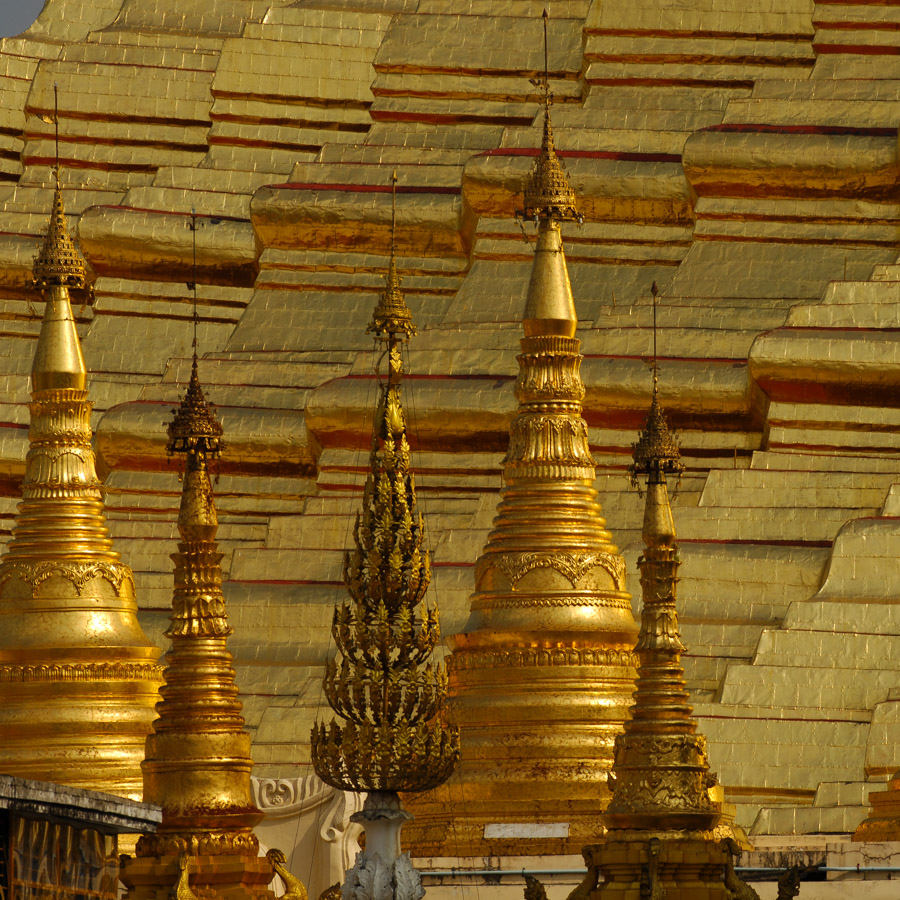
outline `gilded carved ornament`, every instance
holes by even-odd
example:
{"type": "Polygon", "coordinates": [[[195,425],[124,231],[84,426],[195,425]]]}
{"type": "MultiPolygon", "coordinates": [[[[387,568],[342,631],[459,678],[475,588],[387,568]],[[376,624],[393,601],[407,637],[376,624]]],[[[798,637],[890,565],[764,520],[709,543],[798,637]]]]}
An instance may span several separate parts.
{"type": "Polygon", "coordinates": [[[72,584],[78,596],[82,596],[87,586],[98,578],[107,582],[119,596],[134,596],[134,578],[130,568],[123,564],[102,562],[70,562],[55,560],[47,560],[33,563],[18,561],[0,567],[0,590],[9,581],[20,580],[35,590],[45,582],[55,577],[61,578],[72,584]],[[122,590],[127,586],[129,590],[122,590]]]}
{"type": "Polygon", "coordinates": [[[625,565],[623,557],[617,554],[596,551],[583,553],[568,553],[562,552],[548,553],[530,552],[515,554],[504,554],[480,559],[476,566],[476,581],[480,579],[483,571],[492,568],[499,568],[507,578],[512,589],[527,573],[540,568],[552,569],[567,578],[573,588],[577,588],[579,583],[591,570],[598,567],[604,569],[610,576],[617,589],[625,590],[625,565]]]}
{"type": "MultiPolygon", "coordinates": [[[[446,781],[460,759],[458,729],[442,724],[447,694],[447,675],[443,666],[430,661],[440,638],[436,608],[419,613],[431,578],[430,556],[424,544],[424,523],[418,510],[402,398],[402,344],[416,331],[401,291],[392,239],[391,259],[386,284],[367,330],[385,342],[388,370],[375,410],[372,445],[362,503],[353,531],[354,547],[345,556],[343,577],[350,599],[335,608],[332,630],[339,658],[328,662],[323,684],[328,703],[344,722],[316,723],[311,734],[313,764],[320,779],[338,789],[387,795],[399,791],[425,791],[446,781]]],[[[373,861],[358,861],[353,878],[368,879],[373,861]]],[[[394,235],[396,215],[396,174],[392,199],[394,235]]]]}

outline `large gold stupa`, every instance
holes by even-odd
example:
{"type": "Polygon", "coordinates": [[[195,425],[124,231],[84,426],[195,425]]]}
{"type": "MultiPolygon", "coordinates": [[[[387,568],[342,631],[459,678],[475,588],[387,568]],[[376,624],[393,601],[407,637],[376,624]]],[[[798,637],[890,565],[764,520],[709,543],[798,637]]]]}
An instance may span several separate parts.
{"type": "Polygon", "coordinates": [[[91,441],[91,401],[87,400],[86,371],[70,301],[70,290],[85,291],[85,264],[68,233],[57,170],[52,215],[47,233],[33,267],[34,285],[44,294],[45,310],[32,365],[29,444],[22,494],[11,540],[0,567],[0,771],[22,777],[46,780],[140,798],[144,740],[150,729],[159,683],[158,651],[145,636],[138,622],[132,572],[114,549],[107,527],[91,441]]]}
{"type": "Polygon", "coordinates": [[[143,764],[145,800],[161,805],[164,817],[155,834],[142,836],[137,845],[137,859],[127,861],[121,874],[132,900],[166,900],[181,871],[200,896],[225,896],[232,900],[258,900],[272,896],[267,887],[274,875],[271,861],[258,856],[259,844],[252,828],[264,818],[252,800],[250,738],[244,727],[232,658],[226,646],[231,631],[222,590],[221,554],[216,541],[218,522],[208,464],[221,453],[223,429],[205,398],[199,378],[196,348],[187,392],[168,429],[170,453],[185,456],[178,526],[181,540],[172,558],[175,568],[171,620],[162,694],[143,764]]]}
{"type": "Polygon", "coordinates": [[[451,638],[454,650],[449,662],[453,718],[461,728],[462,761],[457,779],[410,804],[418,821],[408,830],[418,853],[485,856],[513,852],[577,852],[595,831],[597,814],[607,802],[606,774],[612,761],[613,742],[628,715],[635,678],[633,648],[637,632],[625,583],[625,564],[605,526],[594,485],[595,471],[580,406],[583,398],[577,322],[559,222],[577,219],[575,199],[554,148],[547,77],[542,150],[525,192],[525,217],[537,223],[538,236],[525,308],[516,394],[518,405],[503,466],[504,486],[491,533],[476,566],[470,618],[463,632],[451,638]]]}

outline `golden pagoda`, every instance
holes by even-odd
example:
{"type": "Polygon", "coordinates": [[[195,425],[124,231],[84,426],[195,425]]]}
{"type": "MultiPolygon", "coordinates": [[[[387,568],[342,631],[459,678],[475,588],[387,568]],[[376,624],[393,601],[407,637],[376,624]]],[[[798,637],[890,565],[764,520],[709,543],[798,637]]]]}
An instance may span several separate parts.
{"type": "Polygon", "coordinates": [[[205,398],[198,374],[195,313],[194,353],[188,389],[168,428],[168,452],[185,456],[178,526],[181,540],[172,558],[175,568],[171,623],[166,633],[170,640],[157,718],[147,739],[143,767],[145,800],[162,806],[163,818],[155,834],[140,837],[135,858],[124,861],[121,877],[133,900],[166,900],[177,881],[200,897],[226,896],[231,900],[273,897],[267,887],[274,874],[271,860],[258,857],[259,845],[252,828],[264,817],[252,801],[250,737],[245,729],[227,637],[231,634],[222,587],[221,559],[216,540],[218,522],[208,464],[223,450],[222,427],[205,398]]]}
{"type": "Polygon", "coordinates": [[[893,775],[883,791],[869,793],[870,810],[867,816],[857,828],[852,837],[853,841],[893,842],[900,841],[900,770],[893,775]]]}
{"type": "Polygon", "coordinates": [[[437,609],[419,611],[431,579],[430,555],[424,543],[424,524],[418,508],[402,399],[402,346],[416,330],[401,291],[393,244],[396,219],[396,172],[392,184],[392,245],[386,285],[368,329],[384,342],[388,366],[387,379],[382,382],[374,419],[370,466],[365,484],[362,507],[354,527],[354,549],[345,555],[344,580],[351,598],[335,608],[332,633],[341,661],[329,661],[323,683],[330,706],[346,723],[315,723],[311,736],[313,765],[320,778],[337,789],[367,793],[363,810],[350,818],[366,830],[365,848],[348,874],[343,895],[361,900],[418,900],[424,892],[407,854],[401,853],[400,830],[412,817],[403,809],[398,792],[424,792],[446,781],[459,761],[459,731],[443,722],[448,681],[444,667],[429,660],[440,639],[437,609]]]}
{"type": "Polygon", "coordinates": [[[85,263],[68,232],[57,162],[52,213],[47,233],[33,265],[33,285],[42,292],[46,305],[32,365],[29,442],[22,493],[10,543],[0,565],[0,773],[141,798],[140,764],[160,685],[159,652],[139,626],[132,571],[113,548],[106,522],[100,482],[95,469],[86,369],[72,311],[70,293],[87,291],[85,263]]]}
{"type": "Polygon", "coordinates": [[[684,471],[678,446],[668,427],[659,402],[656,357],[656,289],[653,285],[654,327],[653,395],[646,425],[633,449],[632,480],[647,477],[642,533],[645,549],[638,562],[643,601],[638,642],[639,672],[630,719],[616,741],[613,769],[608,778],[613,795],[602,818],[608,830],[601,844],[584,849],[593,886],[591,900],[640,900],[671,897],[698,898],[705,900],[758,900],[757,894],[734,875],[734,856],[740,849],[729,826],[722,823],[722,790],[709,768],[706,742],[692,713],[680,656],[685,649],[680,637],[676,605],[677,574],[680,563],[666,476],[684,471]]]}
{"type": "Polygon", "coordinates": [[[545,66],[543,139],[540,154],[525,189],[523,216],[535,222],[538,234],[524,316],[516,396],[518,404],[503,465],[504,486],[489,540],[476,566],[470,618],[463,633],[453,636],[449,663],[452,718],[461,728],[461,768],[451,783],[409,804],[418,819],[413,829],[415,853],[425,855],[511,855],[577,852],[596,832],[597,815],[609,798],[605,777],[612,763],[613,743],[628,716],[635,675],[634,643],[637,631],[625,582],[625,563],[606,527],[594,486],[595,470],[581,404],[584,395],[576,315],[560,230],[562,221],[580,221],[574,195],[554,147],[549,82],[546,70],[546,11],[544,15],[545,66]]]}

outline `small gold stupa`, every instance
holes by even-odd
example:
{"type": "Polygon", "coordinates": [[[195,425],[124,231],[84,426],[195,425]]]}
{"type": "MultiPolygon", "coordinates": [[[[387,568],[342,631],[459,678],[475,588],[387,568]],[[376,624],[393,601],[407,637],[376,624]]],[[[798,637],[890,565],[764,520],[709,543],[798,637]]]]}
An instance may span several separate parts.
{"type": "Polygon", "coordinates": [[[667,425],[659,401],[655,346],[656,289],[654,284],[654,339],[653,396],[645,428],[634,446],[633,480],[647,476],[642,534],[645,548],[639,562],[643,604],[638,642],[639,671],[631,717],[616,741],[613,768],[608,780],[613,794],[602,820],[608,829],[602,843],[584,848],[591,900],[640,900],[671,897],[729,900],[759,897],[734,874],[734,855],[740,849],[730,825],[722,822],[722,790],[709,768],[706,742],[692,713],[680,656],[685,649],[680,636],[676,606],[677,573],[680,563],[666,476],[683,471],[679,448],[667,425]]]}
{"type": "Polygon", "coordinates": [[[231,634],[222,588],[221,555],[216,540],[218,522],[208,464],[222,451],[222,427],[205,398],[198,375],[195,314],[195,347],[188,389],[168,428],[168,452],[185,456],[178,526],[181,540],[172,558],[175,567],[171,622],[167,635],[170,639],[158,716],[147,739],[144,772],[144,800],[162,806],[163,818],[155,834],[139,838],[135,859],[125,860],[121,876],[132,900],[167,900],[180,874],[187,888],[201,898],[226,896],[230,900],[257,900],[273,896],[267,886],[274,876],[272,860],[258,857],[259,845],[252,828],[264,817],[252,801],[250,737],[245,729],[227,637],[231,634]]]}
{"type": "Polygon", "coordinates": [[[897,771],[887,784],[885,790],[869,793],[870,810],[867,816],[857,828],[852,837],[855,842],[867,841],[872,842],[900,842],[900,771],[897,771]]]}
{"type": "Polygon", "coordinates": [[[366,846],[347,875],[343,896],[371,900],[379,883],[397,900],[419,900],[424,892],[407,855],[401,852],[400,829],[412,818],[402,807],[398,793],[427,791],[449,778],[459,760],[459,732],[444,722],[448,678],[442,666],[430,660],[440,639],[437,609],[419,611],[431,579],[430,557],[424,542],[424,523],[418,508],[402,399],[402,346],[415,332],[410,312],[401,292],[393,245],[396,214],[396,178],[394,174],[392,204],[392,246],[386,285],[368,329],[384,342],[388,365],[387,379],[381,384],[374,420],[370,467],[365,484],[362,508],[354,527],[354,547],[345,558],[344,579],[350,598],[335,609],[332,633],[341,661],[329,661],[323,683],[330,706],[346,723],[315,724],[311,736],[313,765],[320,778],[337,789],[367,793],[363,810],[350,818],[365,828],[366,846]]]}
{"type": "Polygon", "coordinates": [[[458,775],[447,785],[409,803],[417,821],[411,830],[416,854],[453,856],[530,855],[578,852],[596,833],[597,816],[609,798],[605,777],[612,762],[614,740],[628,716],[635,675],[634,645],[637,631],[625,585],[625,563],[606,527],[594,486],[595,470],[581,404],[584,395],[575,310],[559,223],[579,219],[574,196],[554,147],[546,69],[542,150],[525,189],[524,217],[537,223],[538,236],[525,308],[516,394],[518,405],[503,466],[504,486],[489,540],[476,566],[470,618],[464,632],[449,639],[454,649],[449,661],[452,718],[460,727],[462,760],[458,775]]]}
{"type": "Polygon", "coordinates": [[[159,652],[139,627],[132,572],[114,549],[106,523],[100,482],[95,469],[86,369],[71,307],[70,291],[86,291],[85,263],[68,232],[57,165],[50,225],[33,267],[33,283],[44,295],[45,310],[32,366],[29,443],[22,493],[10,543],[0,565],[0,773],[141,798],[141,764],[160,684],[159,652]]]}

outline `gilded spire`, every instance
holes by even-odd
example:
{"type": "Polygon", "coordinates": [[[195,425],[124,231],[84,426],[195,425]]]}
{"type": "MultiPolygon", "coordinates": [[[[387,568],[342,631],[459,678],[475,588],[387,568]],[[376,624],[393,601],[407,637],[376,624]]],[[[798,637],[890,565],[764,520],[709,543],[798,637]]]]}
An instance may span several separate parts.
{"type": "Polygon", "coordinates": [[[709,770],[705,737],[697,733],[697,722],[693,717],[680,658],[685,649],[680,637],[676,605],[677,573],[680,563],[665,474],[683,471],[678,445],[669,430],[658,400],[658,372],[656,352],[656,317],[657,289],[652,285],[654,313],[653,398],[645,427],[634,447],[633,479],[647,475],[643,536],[645,550],[638,562],[643,601],[640,632],[635,649],[640,661],[631,717],[616,740],[614,763],[609,779],[613,794],[604,819],[611,829],[650,829],[666,831],[709,831],[721,817],[721,806],[709,793],[717,785],[709,770]]]}
{"type": "Polygon", "coordinates": [[[145,801],[161,805],[163,818],[155,834],[140,837],[135,858],[123,866],[122,879],[130,889],[129,900],[156,900],[170,887],[176,864],[184,864],[185,855],[198,858],[190,880],[203,897],[211,890],[246,900],[272,898],[267,886],[274,875],[269,861],[258,856],[259,845],[252,828],[264,818],[252,800],[250,738],[245,728],[227,637],[231,634],[222,587],[221,553],[216,540],[218,523],[209,465],[224,450],[223,428],[204,395],[199,376],[196,337],[196,281],[195,277],[193,358],[188,387],[167,428],[169,455],[184,457],[178,528],[181,539],[174,554],[174,584],[164,679],[152,733],[147,737],[144,771],[145,801]]]}
{"type": "MultiPolygon", "coordinates": [[[[330,706],[346,723],[315,724],[312,731],[312,757],[316,773],[327,783],[343,790],[377,792],[424,791],[443,783],[454,770],[459,757],[458,730],[442,723],[447,686],[444,668],[429,660],[439,640],[437,610],[418,611],[431,579],[430,557],[424,545],[424,526],[417,505],[404,410],[401,401],[402,373],[401,345],[414,331],[409,310],[401,293],[394,258],[395,212],[392,218],[391,260],[385,287],[369,329],[386,344],[389,377],[383,382],[375,416],[369,472],[364,489],[363,502],[354,530],[354,547],[345,558],[344,580],[351,598],[336,608],[332,632],[341,660],[328,663],[323,684],[330,706]]],[[[394,174],[392,203],[395,211],[396,178],[394,174]]]]}
{"type": "Polygon", "coordinates": [[[0,566],[0,713],[0,771],[138,798],[141,790],[140,764],[159,686],[158,652],[139,627],[132,570],[120,560],[108,531],[92,445],[91,412],[85,364],[71,308],[70,289],[85,289],[85,265],[68,232],[60,184],[57,152],[53,206],[47,233],[34,261],[33,284],[42,292],[45,306],[32,369],[29,440],[22,491],[12,537],[0,566]],[[98,714],[97,697],[103,696],[103,713],[98,714]]]}
{"type": "Polygon", "coordinates": [[[262,817],[252,802],[250,780],[252,765],[249,736],[245,730],[231,656],[225,640],[231,634],[222,587],[221,555],[216,540],[218,522],[208,464],[223,450],[223,429],[203,394],[195,351],[188,388],[167,429],[169,454],[185,457],[178,525],[181,540],[174,554],[174,589],[163,685],[144,764],[145,800],[162,805],[164,818],[155,835],[143,836],[138,845],[138,857],[195,852],[206,854],[246,852],[255,854],[258,846],[251,829],[262,817]]]}

